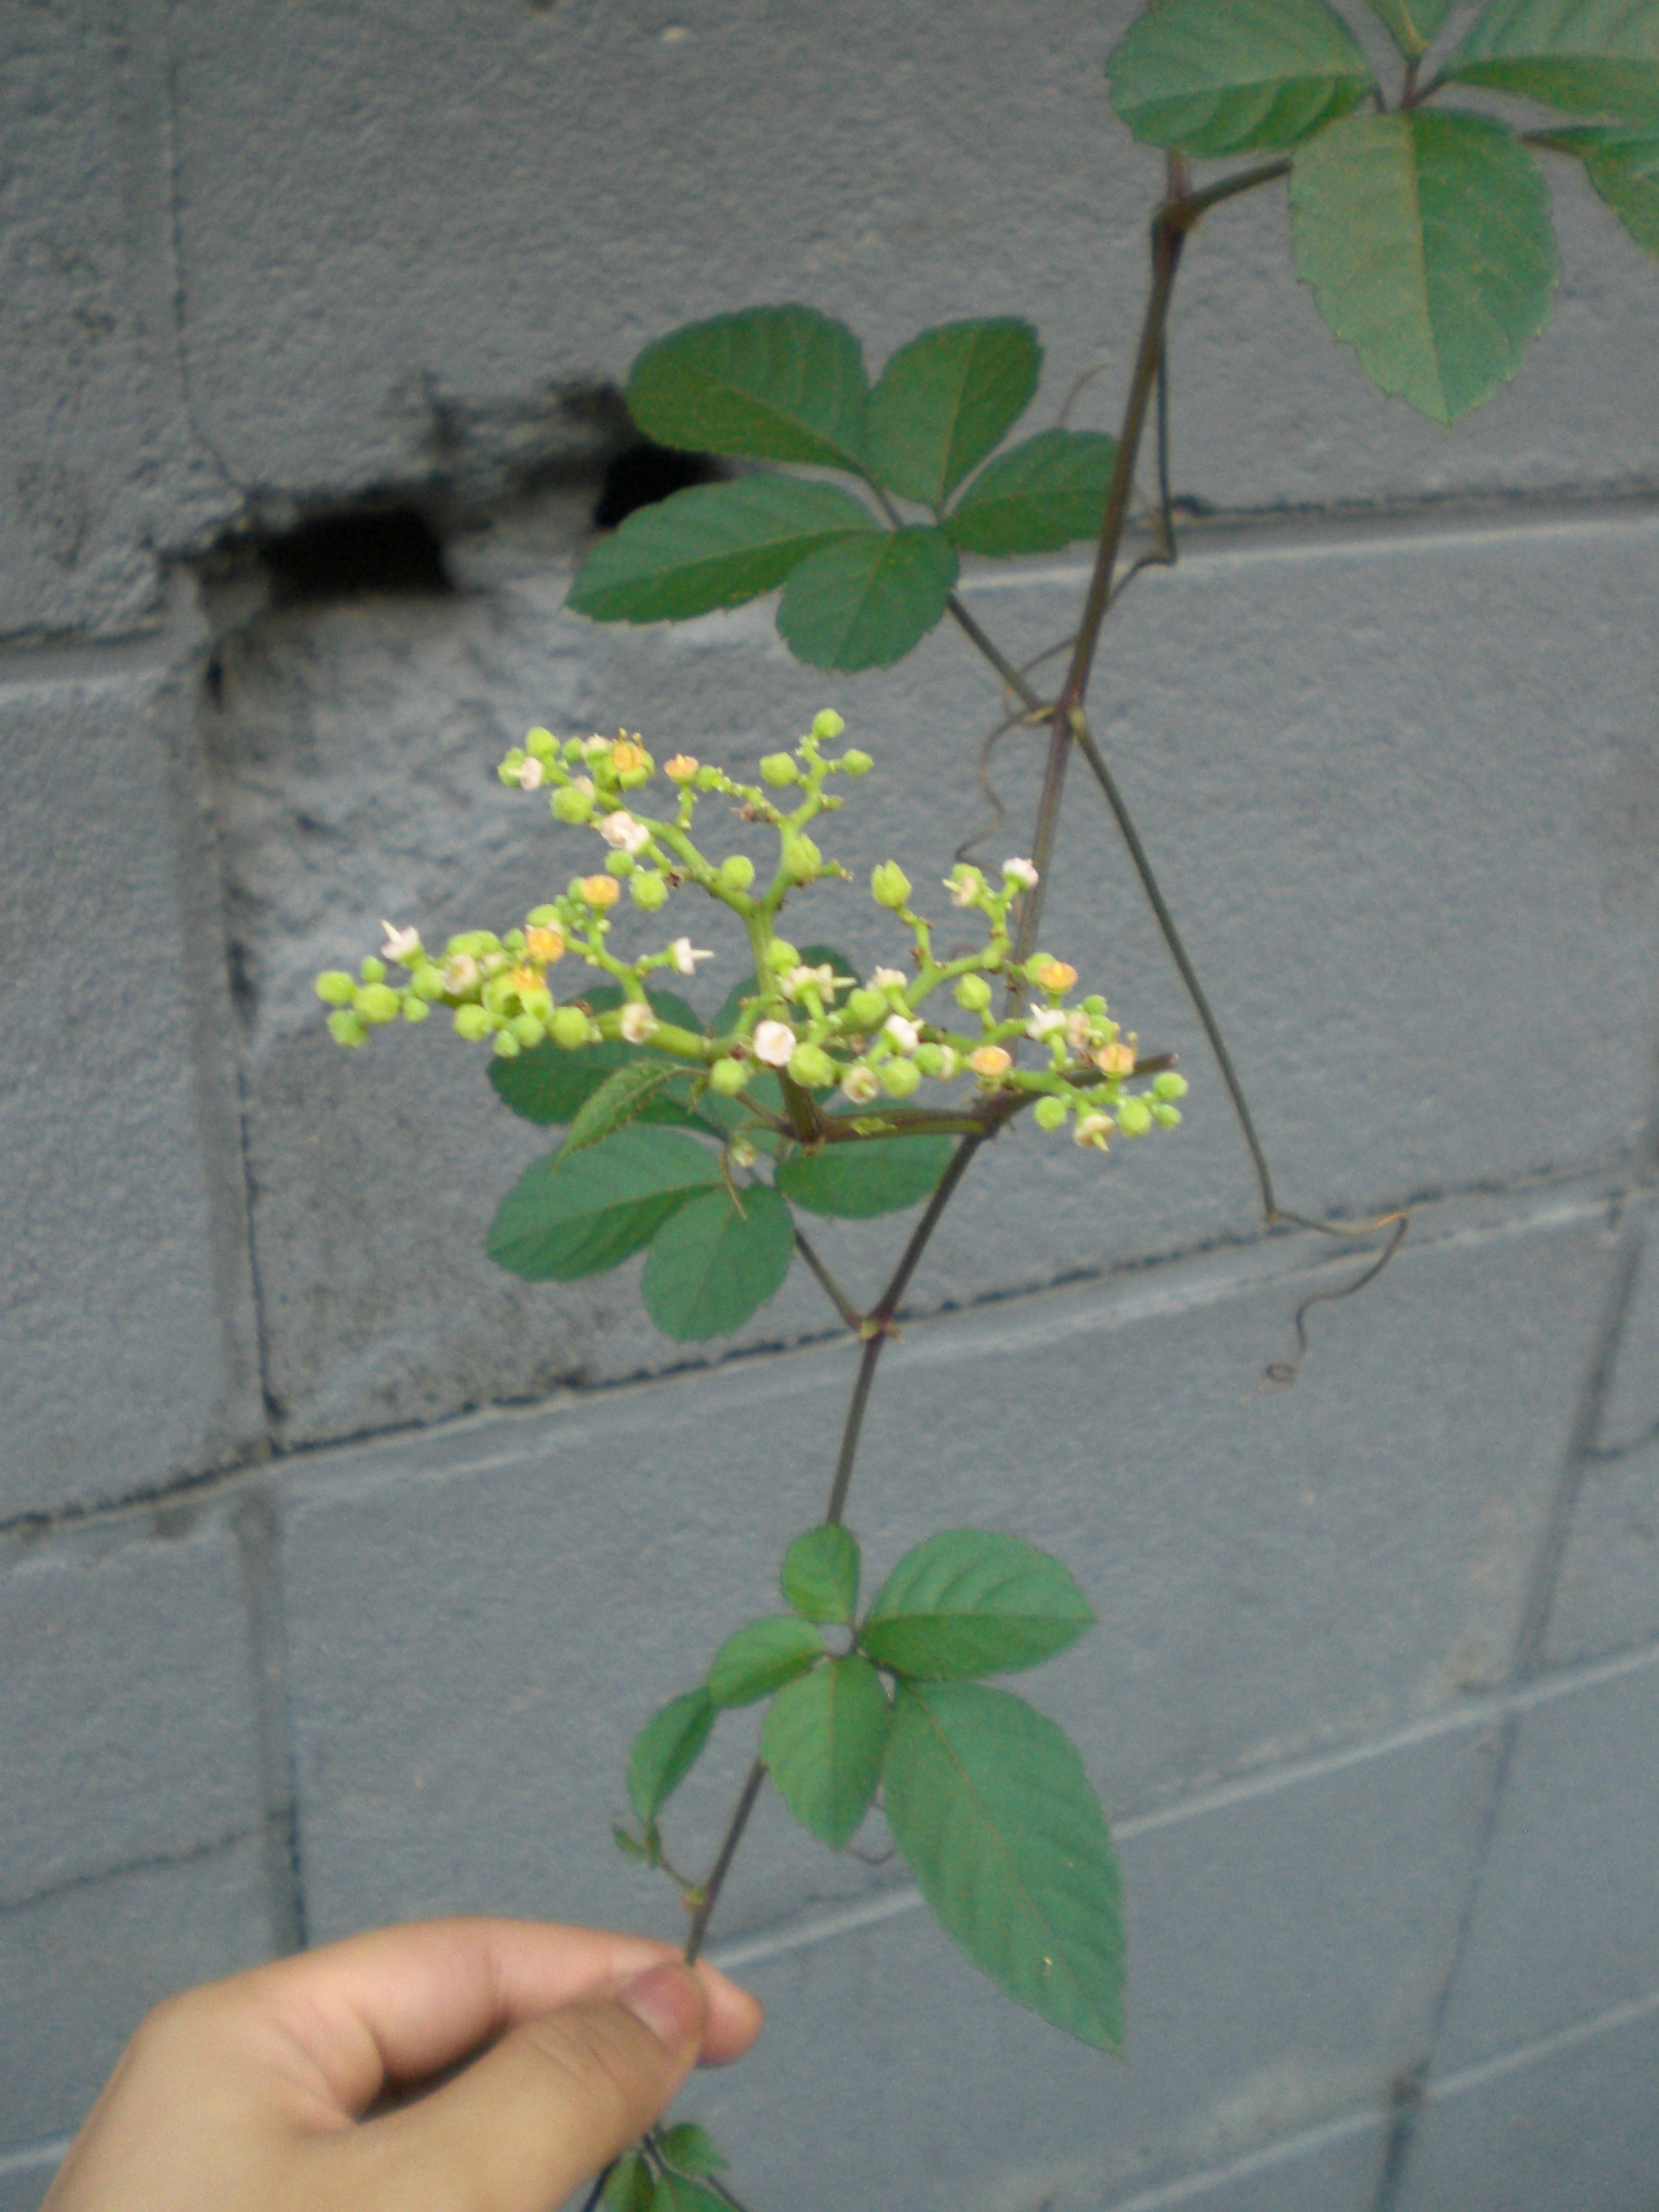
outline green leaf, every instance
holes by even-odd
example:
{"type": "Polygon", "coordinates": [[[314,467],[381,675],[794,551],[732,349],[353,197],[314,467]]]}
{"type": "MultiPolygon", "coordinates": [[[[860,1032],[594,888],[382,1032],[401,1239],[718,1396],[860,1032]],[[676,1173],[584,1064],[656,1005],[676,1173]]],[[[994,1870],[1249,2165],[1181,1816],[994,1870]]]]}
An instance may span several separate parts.
{"type": "Polygon", "coordinates": [[[1651,253],[1659,254],[1659,132],[1583,127],[1551,132],[1542,143],[1577,156],[1583,163],[1592,185],[1607,205],[1613,210],[1636,241],[1651,253]]]}
{"type": "Polygon", "coordinates": [[[729,2212],[729,2208],[724,2200],[694,2181],[678,2173],[665,2173],[659,2179],[653,2212],[729,2212]]]}
{"type": "Polygon", "coordinates": [[[1034,327],[1021,319],[1001,318],[957,322],[927,330],[890,357],[869,398],[866,443],[871,471],[889,491],[932,508],[940,506],[965,476],[992,452],[1035,396],[1043,355],[1034,327]]]}
{"type": "Polygon", "coordinates": [[[1442,72],[1445,77],[1504,91],[1576,113],[1606,114],[1636,122],[1659,122],[1659,0],[1490,0],[1442,72]]]}
{"type": "Polygon", "coordinates": [[[940,1532],[901,1559],[878,1594],[860,1631],[860,1644],[875,1662],[912,1677],[947,1680],[1018,1669],[1040,1663],[1073,1643],[1094,1620],[1088,1601],[1063,1564],[1022,1540],[1001,1533],[960,1529],[940,1532]]]}
{"type": "Polygon", "coordinates": [[[697,2178],[724,2171],[729,2162],[720,2154],[707,2131],[696,2123],[684,2122],[670,2128],[660,2136],[658,2146],[664,2159],[684,2174],[697,2178]]]}
{"type": "Polygon", "coordinates": [[[708,1688],[701,1686],[669,1701],[644,1724],[634,1741],[627,1771],[627,1786],[634,1810],[648,1832],[660,1809],[691,1769],[707,1743],[714,1723],[715,1709],[708,1688]]]}
{"type": "MultiPolygon", "coordinates": [[[[491,1060],[489,1080],[504,1103],[523,1117],[544,1126],[572,1122],[584,1103],[596,1092],[617,1067],[646,1056],[646,1049],[618,1040],[567,1051],[549,1040],[509,1060],[491,1060]]],[[[702,1018],[686,1002],[671,992],[658,990],[647,993],[651,1006],[659,1019],[700,1035],[703,1028],[702,1018]]],[[[659,1097],[648,1103],[642,1118],[670,1126],[703,1127],[698,1117],[671,1097],[659,1097]]],[[[621,987],[603,984],[579,994],[596,1014],[623,1004],[621,987]]]]}
{"type": "Polygon", "coordinates": [[[657,2194],[655,2176],[645,2158],[639,2152],[629,2152],[617,2162],[606,2178],[601,2199],[605,2212],[652,2212],[657,2194]]]}
{"type": "Polygon", "coordinates": [[[1317,0],[1165,0],[1138,19],[1105,64],[1115,111],[1139,140],[1205,157],[1290,147],[1348,111],[1376,87],[1365,53],[1338,15],[1317,0]]]}
{"type": "Polygon", "coordinates": [[[567,1164],[562,1151],[532,1164],[501,1202],[489,1231],[488,1253],[500,1266],[529,1280],[570,1280],[610,1269],[648,1243],[686,1202],[720,1185],[719,1162],[711,1152],[678,1132],[635,1127],[622,1129],[580,1152],[567,1164]]]}
{"type": "Polygon", "coordinates": [[[797,659],[818,669],[845,672],[890,665],[906,654],[942,617],[959,571],[956,550],[940,529],[927,526],[846,538],[811,556],[792,573],[777,610],[776,626],[797,659]]]}
{"type": "Polygon", "coordinates": [[[1437,33],[1454,3],[1454,0],[1370,0],[1374,12],[1386,24],[1403,54],[1409,59],[1419,58],[1437,33]]]}
{"type": "Polygon", "coordinates": [[[1078,1753],[1060,1728],[1012,1694],[975,1685],[919,1686],[901,1681],[883,1772],[886,1821],[934,1915],[969,1957],[1011,1996],[1090,2045],[1121,2049],[1123,1940],[1120,1876],[1105,1819],[1078,1753]]]}
{"type": "Polygon", "coordinates": [[[1297,153],[1291,183],[1296,266],[1334,334],[1355,346],[1363,367],[1381,388],[1447,425],[1496,392],[1519,368],[1527,345],[1546,323],[1559,270],[1546,185],[1533,157],[1503,125],[1468,113],[1420,111],[1344,119],[1297,153]]]}
{"type": "Polygon", "coordinates": [[[600,621],[678,621],[748,601],[781,585],[802,559],[848,536],[877,532],[879,525],[860,501],[836,486],[783,477],[757,476],[733,483],[692,487],[635,511],[589,553],[565,603],[571,611],[600,621]]]}
{"type": "Polygon", "coordinates": [[[646,434],[668,447],[740,457],[859,469],[862,461],[866,385],[860,342],[848,326],[803,305],[751,308],[683,328],[645,349],[634,364],[625,397],[632,419],[646,434]]]}
{"type": "Polygon", "coordinates": [[[825,1655],[823,1639],[815,1627],[795,1615],[761,1618],[736,1632],[720,1647],[708,1674],[708,1691],[716,1706],[723,1708],[749,1704],[774,1692],[804,1672],[825,1655]]]}
{"type": "Polygon", "coordinates": [[[662,1333],[678,1341],[697,1341],[732,1333],[776,1294],[787,1274],[794,1253],[793,1225],[787,1206],[774,1189],[753,1183],[740,1191],[741,1209],[724,1187],[692,1200],[675,1212],[656,1236],[641,1281],[642,1296],[653,1322],[662,1333]]]}
{"type": "Polygon", "coordinates": [[[1103,433],[1053,429],[1040,433],[988,464],[943,525],[947,535],[963,550],[999,556],[1058,550],[1073,543],[1098,535],[1116,451],[1116,440],[1103,433]]]}
{"type": "Polygon", "coordinates": [[[866,1660],[845,1656],[790,1684],[777,1693],[768,1713],[762,1734],[761,1755],[792,1814],[832,1850],[842,1850],[861,1822],[878,1780],[891,1715],[878,1674],[866,1660]]]}
{"type": "Polygon", "coordinates": [[[616,1070],[584,1103],[573,1120],[558,1157],[563,1161],[639,1118],[653,1096],[684,1070],[671,1062],[640,1060],[626,1063],[616,1070]]]}
{"type": "Polygon", "coordinates": [[[782,1560],[781,1577],[783,1595],[794,1610],[811,1622],[850,1626],[855,1613],[860,1572],[860,1546],[848,1530],[840,1524],[824,1524],[805,1532],[790,1544],[782,1560]]]}
{"type": "Polygon", "coordinates": [[[777,1173],[777,1188],[793,1202],[820,1214],[852,1218],[869,1218],[914,1205],[933,1190],[953,1156],[956,1145],[948,1136],[921,1135],[884,1137],[826,1146],[817,1153],[799,1152],[785,1162],[777,1173]]]}

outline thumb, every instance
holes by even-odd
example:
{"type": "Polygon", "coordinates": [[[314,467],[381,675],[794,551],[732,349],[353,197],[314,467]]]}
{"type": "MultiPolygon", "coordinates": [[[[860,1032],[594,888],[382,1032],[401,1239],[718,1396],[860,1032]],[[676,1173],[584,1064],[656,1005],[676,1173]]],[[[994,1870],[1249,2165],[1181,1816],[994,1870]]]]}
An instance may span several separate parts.
{"type": "Polygon", "coordinates": [[[556,2009],[511,2032],[461,2075],[419,2104],[356,2130],[357,2144],[378,2136],[377,2164],[395,2192],[368,2201],[398,2204],[408,2212],[553,2212],[576,2187],[614,2159],[663,2112],[698,2059],[707,2019],[707,1998],[697,1976],[677,1960],[650,1969],[607,1997],[592,1997],[556,2009]]]}

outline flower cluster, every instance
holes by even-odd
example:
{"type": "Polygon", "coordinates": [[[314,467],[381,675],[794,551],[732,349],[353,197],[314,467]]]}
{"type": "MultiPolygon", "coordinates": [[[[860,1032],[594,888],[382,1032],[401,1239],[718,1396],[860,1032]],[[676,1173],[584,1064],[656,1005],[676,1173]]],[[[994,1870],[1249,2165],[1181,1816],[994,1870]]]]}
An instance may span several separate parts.
{"type": "Polygon", "coordinates": [[[772,1072],[808,1093],[833,1090],[866,1115],[853,1123],[860,1131],[916,1126],[921,1085],[972,1081],[981,1095],[1017,1093],[1045,1130],[1072,1126],[1077,1143],[1103,1149],[1115,1129],[1129,1137],[1177,1122],[1185,1079],[1165,1068],[1139,1093],[1125,1090],[1137,1066],[1135,1036],[1121,1032],[1097,994],[1075,1000],[1076,969],[1045,951],[1017,963],[1013,941],[1020,896],[1038,880],[1030,861],[1012,857],[994,874],[962,863],[945,882],[952,910],[981,918],[984,942],[965,953],[936,957],[933,926],[912,904],[913,884],[895,861],[874,868],[870,895],[909,933],[908,969],[882,966],[864,980],[807,960],[776,928],[782,905],[796,888],[848,872],[823,854],[810,829],[842,804],[830,780],[868,773],[870,756],[853,749],[825,754],[845,728],[838,714],[823,713],[793,750],[765,757],[755,786],[681,752],[659,766],[637,735],[561,740],[539,727],[500,763],[501,781],[527,793],[546,788],[555,819],[594,830],[607,849],[601,871],[580,877],[505,933],[464,932],[432,953],[415,929],[387,924],[379,957],[316,979],[337,1041],[359,1046],[377,1025],[426,1020],[436,1004],[451,1008],[455,1031],[507,1059],[549,1042],[565,1050],[617,1038],[687,1065],[702,1085],[751,1107],[757,1126],[779,1122],[753,1084],[772,1072]],[[727,908],[746,928],[756,979],[726,1034],[709,1036],[659,1019],[647,988],[665,971],[688,977],[712,954],[680,933],[662,949],[625,962],[609,949],[612,911],[623,896],[650,915],[689,885],[727,908]],[[740,818],[775,832],[778,854],[770,880],[743,854],[712,862],[691,836],[698,803],[714,794],[733,801],[740,818]],[[598,1012],[583,994],[582,967],[617,986],[622,1003],[598,1012]],[[633,797],[660,775],[675,795],[671,813],[648,814],[633,797]],[[550,975],[569,954],[572,989],[561,1000],[550,975]]]}

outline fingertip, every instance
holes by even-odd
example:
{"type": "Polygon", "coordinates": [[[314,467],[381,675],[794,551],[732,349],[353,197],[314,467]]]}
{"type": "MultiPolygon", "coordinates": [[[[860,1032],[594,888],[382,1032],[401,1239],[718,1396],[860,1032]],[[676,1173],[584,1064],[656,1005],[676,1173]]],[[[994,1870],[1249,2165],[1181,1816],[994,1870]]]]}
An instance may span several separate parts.
{"type": "Polygon", "coordinates": [[[757,2038],[764,2021],[763,2007],[751,1993],[732,1982],[716,1969],[700,1962],[696,1971],[704,1983],[708,2002],[708,2022],[700,2062],[702,2065],[723,2065],[744,2056],[757,2038]]]}
{"type": "Polygon", "coordinates": [[[653,2034],[667,2051],[680,2057],[697,2055],[704,2042],[710,2009],[708,1992],[698,1976],[677,1959],[655,1966],[623,1984],[617,1992],[617,2001],[653,2034]]]}

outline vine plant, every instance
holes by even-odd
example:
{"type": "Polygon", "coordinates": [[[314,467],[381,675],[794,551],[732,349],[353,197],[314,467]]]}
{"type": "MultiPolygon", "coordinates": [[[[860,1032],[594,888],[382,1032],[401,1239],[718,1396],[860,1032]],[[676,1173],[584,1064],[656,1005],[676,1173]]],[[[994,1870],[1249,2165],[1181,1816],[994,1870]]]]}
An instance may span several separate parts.
{"type": "MultiPolygon", "coordinates": [[[[931,896],[887,861],[869,884],[897,933],[892,963],[864,977],[832,949],[791,943],[784,908],[798,889],[848,873],[825,850],[845,784],[872,769],[831,710],[749,783],[682,751],[659,764],[639,736],[561,738],[538,727],[499,765],[501,779],[605,846],[604,863],[502,933],[465,932],[437,952],[391,924],[380,957],[317,981],[341,1044],[447,1007],[461,1037],[490,1046],[490,1078],[508,1108],[566,1134],[501,1201],[489,1240],[494,1259],[529,1280],[592,1275],[646,1249],[641,1294],[654,1324],[679,1340],[727,1334],[773,1297],[799,1255],[861,1349],[821,1522],[790,1544],[780,1567],[786,1611],[737,1629],[700,1683],[665,1704],[640,1730],[626,1772],[637,1828],[617,1827],[618,1845],[679,1883],[696,1958],[757,1796],[769,1778],[797,1819],[833,1850],[845,1848],[878,1791],[888,1828],[938,1919],[1007,1994],[1090,2044],[1115,2050],[1121,2033],[1120,1881],[1105,1819],[1078,1754],[1053,1722],[984,1678],[1036,1665],[1090,1626],[1088,1601],[1062,1564],[1010,1534],[946,1529],[902,1558],[860,1614],[860,1548],[846,1522],[862,1423],[878,1364],[924,1247],[977,1153],[1020,1113],[1092,1150],[1178,1123],[1184,1078],[1139,1048],[1068,959],[1042,946],[1042,913],[1066,777],[1075,752],[1103,791],[1208,1040],[1254,1166],[1265,1220],[1328,1229],[1284,1208],[1223,1037],[1085,708],[1104,621],[1140,566],[1176,558],[1167,473],[1166,320],[1187,238],[1222,203],[1286,179],[1294,260],[1323,318],[1381,388],[1448,426],[1509,380],[1547,318],[1559,269],[1539,149],[1575,159],[1640,245],[1659,252],[1659,0],[1490,0],[1452,46],[1453,0],[1368,0],[1398,52],[1385,87],[1351,23],[1323,0],[1153,0],[1106,63],[1112,107],[1138,138],[1165,150],[1166,193],[1151,217],[1151,283],[1116,436],[1054,427],[1003,447],[1036,390],[1042,353],[1028,323],[997,317],[924,330],[867,383],[860,341],[846,325],[802,305],[752,308],[678,330],[639,356],[626,392],[634,422],[659,443],[765,465],[639,510],[590,554],[568,604],[594,621],[679,622],[780,590],[776,626],[798,659],[832,674],[891,665],[947,617],[997,674],[1016,721],[1047,732],[1046,770],[1028,851],[988,872],[961,860],[942,889],[973,945],[936,943],[931,896]],[[1089,538],[1096,557],[1075,630],[1061,647],[1018,667],[957,596],[959,556],[1050,553],[1089,538]],[[660,1819],[723,1711],[766,1700],[757,1753],[707,1875],[673,1872],[660,1819]],[[708,959],[695,924],[631,958],[611,944],[621,902],[652,917],[680,895],[724,908],[744,933],[754,973],[708,1022],[669,988],[708,959]],[[919,1205],[924,1209],[881,1296],[860,1311],[815,1251],[799,1214],[865,1218],[919,1205]],[[717,800],[776,849],[768,864],[699,842],[698,811],[717,800]],[[1158,464],[1149,551],[1126,568],[1123,549],[1150,418],[1158,464]],[[1469,87],[1583,120],[1519,124],[1456,104],[1469,87]],[[1263,156],[1197,185],[1191,161],[1263,156]],[[1065,655],[1058,689],[1039,687],[1037,668],[1065,655]]],[[[737,2203],[708,2137],[692,2123],[653,2133],[594,2185],[613,2212],[702,2212],[737,2203]]]]}

